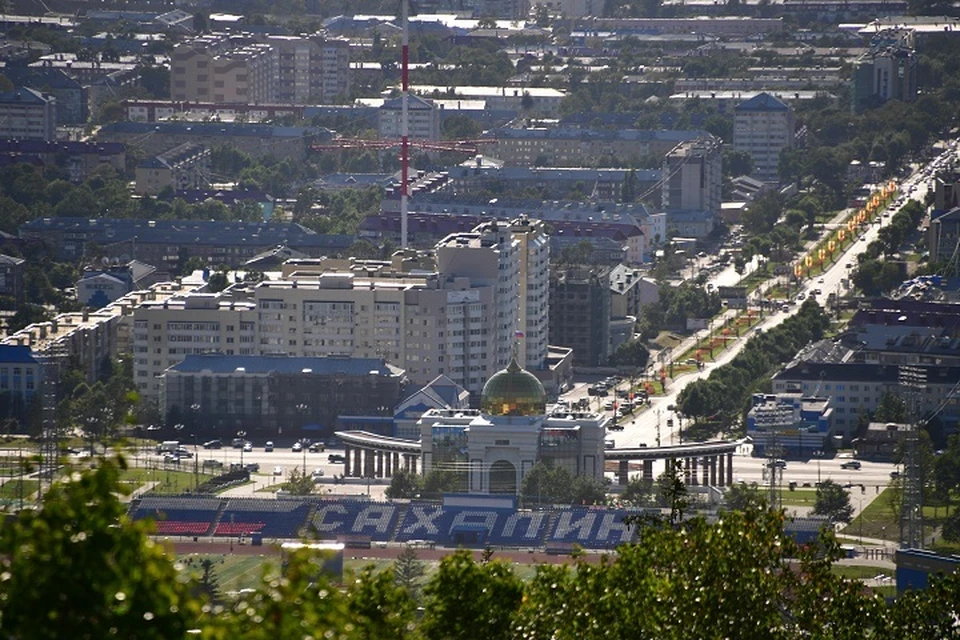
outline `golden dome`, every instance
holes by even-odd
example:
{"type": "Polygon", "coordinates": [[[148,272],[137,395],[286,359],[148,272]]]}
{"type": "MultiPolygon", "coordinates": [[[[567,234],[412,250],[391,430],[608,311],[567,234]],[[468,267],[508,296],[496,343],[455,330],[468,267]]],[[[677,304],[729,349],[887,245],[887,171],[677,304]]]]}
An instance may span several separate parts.
{"type": "Polygon", "coordinates": [[[498,372],[489,378],[482,391],[481,400],[481,414],[493,416],[533,416],[546,414],[546,394],[540,381],[531,373],[522,369],[514,358],[506,369],[498,372]]]}

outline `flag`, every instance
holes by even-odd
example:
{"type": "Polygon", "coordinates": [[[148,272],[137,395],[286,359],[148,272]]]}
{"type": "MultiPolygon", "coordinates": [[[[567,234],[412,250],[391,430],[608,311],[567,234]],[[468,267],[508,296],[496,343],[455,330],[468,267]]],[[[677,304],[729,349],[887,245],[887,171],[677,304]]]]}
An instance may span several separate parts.
{"type": "Polygon", "coordinates": [[[515,337],[520,338],[524,338],[525,336],[524,332],[520,331],[515,331],[515,337]]]}

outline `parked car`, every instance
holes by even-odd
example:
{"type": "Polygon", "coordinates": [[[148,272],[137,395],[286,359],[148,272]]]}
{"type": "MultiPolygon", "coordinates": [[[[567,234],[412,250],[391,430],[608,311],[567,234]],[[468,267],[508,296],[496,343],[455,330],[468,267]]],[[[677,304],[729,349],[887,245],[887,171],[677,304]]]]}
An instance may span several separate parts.
{"type": "Polygon", "coordinates": [[[328,462],[332,464],[335,463],[345,463],[346,459],[344,455],[340,454],[329,454],[328,457],[328,462]]]}
{"type": "Polygon", "coordinates": [[[301,452],[303,448],[303,445],[299,442],[295,442],[292,447],[292,451],[295,452],[301,452]]]}
{"type": "Polygon", "coordinates": [[[242,438],[234,438],[232,441],[232,447],[235,448],[241,448],[244,446],[245,440],[242,438]]]}
{"type": "Polygon", "coordinates": [[[274,445],[273,441],[267,441],[265,444],[264,451],[267,452],[272,452],[274,449],[274,445]]]}
{"type": "Polygon", "coordinates": [[[177,448],[174,454],[181,458],[192,458],[194,453],[182,446],[177,448]]]}
{"type": "Polygon", "coordinates": [[[248,441],[248,442],[244,443],[243,447],[243,451],[246,452],[252,452],[253,448],[252,443],[248,441]]]}
{"type": "Polygon", "coordinates": [[[247,463],[244,468],[248,471],[252,473],[260,472],[259,471],[260,467],[259,463],[247,463]]]}
{"type": "Polygon", "coordinates": [[[202,445],[206,449],[222,449],[222,443],[219,439],[215,439],[206,442],[202,445]]]}
{"type": "Polygon", "coordinates": [[[314,442],[309,445],[308,451],[312,453],[322,452],[326,449],[322,442],[314,442]]]}
{"type": "Polygon", "coordinates": [[[841,469],[850,469],[857,470],[861,469],[861,462],[856,460],[851,460],[841,464],[841,469]]]}
{"type": "Polygon", "coordinates": [[[278,465],[274,467],[273,471],[273,475],[276,476],[282,476],[283,474],[283,467],[278,465]]]}

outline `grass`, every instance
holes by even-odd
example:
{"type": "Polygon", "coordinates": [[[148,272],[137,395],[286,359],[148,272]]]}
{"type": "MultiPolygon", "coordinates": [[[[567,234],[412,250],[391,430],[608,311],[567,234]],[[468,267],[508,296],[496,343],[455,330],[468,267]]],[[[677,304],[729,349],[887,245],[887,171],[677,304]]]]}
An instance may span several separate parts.
{"type": "MultiPolygon", "coordinates": [[[[195,485],[194,472],[169,469],[132,468],[125,471],[121,474],[120,481],[138,488],[152,482],[159,483],[150,491],[157,494],[179,494],[189,489],[193,489],[195,485]]],[[[201,469],[196,480],[200,484],[212,477],[201,469]]]]}
{"type": "Polygon", "coordinates": [[[661,331],[660,334],[652,341],[661,348],[675,348],[683,342],[683,337],[669,331],[661,331]]]}
{"type": "Polygon", "coordinates": [[[22,495],[25,500],[29,500],[39,490],[39,481],[32,479],[17,479],[9,480],[0,487],[0,499],[5,500],[16,500],[20,498],[21,494],[21,482],[22,484],[22,495]]]}
{"type": "Polygon", "coordinates": [[[864,565],[842,565],[836,564],[831,567],[831,572],[848,579],[859,580],[865,580],[872,579],[880,574],[889,575],[891,570],[885,567],[864,565]]]}
{"type": "Polygon", "coordinates": [[[780,499],[783,506],[794,506],[813,507],[816,502],[816,489],[796,489],[792,491],[788,490],[781,490],[780,499]]]}
{"type": "Polygon", "coordinates": [[[847,535],[857,537],[861,535],[865,537],[896,541],[899,537],[898,521],[894,514],[892,504],[896,491],[890,488],[886,488],[849,524],[841,532],[847,535]]]}

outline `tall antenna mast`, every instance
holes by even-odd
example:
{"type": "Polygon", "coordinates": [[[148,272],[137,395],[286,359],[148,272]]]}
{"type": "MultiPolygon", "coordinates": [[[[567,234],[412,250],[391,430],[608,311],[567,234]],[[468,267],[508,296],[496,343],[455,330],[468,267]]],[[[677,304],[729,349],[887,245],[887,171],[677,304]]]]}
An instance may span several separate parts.
{"type": "Polygon", "coordinates": [[[402,38],[401,64],[402,70],[401,102],[402,106],[401,119],[401,249],[406,249],[408,240],[408,190],[409,168],[409,123],[408,118],[409,70],[408,65],[409,61],[408,0],[401,0],[402,38]]]}

